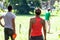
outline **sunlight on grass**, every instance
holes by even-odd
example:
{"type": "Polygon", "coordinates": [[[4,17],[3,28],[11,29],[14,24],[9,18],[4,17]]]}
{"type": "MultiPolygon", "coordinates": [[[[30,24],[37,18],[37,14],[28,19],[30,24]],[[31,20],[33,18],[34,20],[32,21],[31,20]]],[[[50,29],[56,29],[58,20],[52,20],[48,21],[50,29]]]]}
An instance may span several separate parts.
{"type": "MultiPolygon", "coordinates": [[[[35,16],[31,16],[25,15],[27,16],[23,16],[19,15],[21,16],[16,16],[16,31],[17,35],[16,40],[28,40],[28,34],[29,24],[30,18],[34,17],[35,16]],[[21,30],[20,27],[20,23],[21,25],[21,30]]],[[[60,32],[60,16],[51,16],[50,22],[51,26],[51,33],[53,34],[48,34],[47,32],[47,40],[59,40],[60,39],[58,35],[59,34],[60,34],[59,30],[60,32]]],[[[3,27],[0,27],[0,40],[4,40],[4,32],[3,29],[4,31],[3,27]]],[[[46,13],[42,11],[42,14],[46,13]]],[[[40,16],[43,18],[44,20],[44,16],[40,16]]],[[[59,11],[59,13],[60,13],[60,12],[59,11]]],[[[54,14],[54,13],[53,12],[53,14],[54,14]]]]}

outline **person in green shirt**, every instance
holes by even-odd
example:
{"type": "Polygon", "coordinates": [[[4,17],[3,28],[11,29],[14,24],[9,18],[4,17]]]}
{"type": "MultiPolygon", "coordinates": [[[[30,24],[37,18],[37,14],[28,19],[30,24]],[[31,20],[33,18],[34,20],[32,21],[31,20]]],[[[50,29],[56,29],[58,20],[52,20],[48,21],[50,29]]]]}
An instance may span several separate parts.
{"type": "Polygon", "coordinates": [[[46,10],[48,11],[45,15],[46,24],[49,26],[47,27],[48,29],[48,33],[50,33],[50,9],[46,10]]]}

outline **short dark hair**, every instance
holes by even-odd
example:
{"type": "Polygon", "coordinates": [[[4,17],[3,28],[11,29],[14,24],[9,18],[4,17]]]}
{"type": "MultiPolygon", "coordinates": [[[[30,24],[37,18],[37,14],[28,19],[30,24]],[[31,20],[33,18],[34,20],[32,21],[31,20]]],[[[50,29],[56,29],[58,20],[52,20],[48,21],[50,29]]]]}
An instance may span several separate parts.
{"type": "Polygon", "coordinates": [[[51,9],[48,9],[49,12],[51,9]]]}
{"type": "Polygon", "coordinates": [[[35,11],[36,15],[40,15],[41,13],[40,7],[39,9],[38,7],[35,11]]]}
{"type": "Polygon", "coordinates": [[[12,6],[10,4],[8,7],[8,11],[11,11],[12,10],[12,6]]]}

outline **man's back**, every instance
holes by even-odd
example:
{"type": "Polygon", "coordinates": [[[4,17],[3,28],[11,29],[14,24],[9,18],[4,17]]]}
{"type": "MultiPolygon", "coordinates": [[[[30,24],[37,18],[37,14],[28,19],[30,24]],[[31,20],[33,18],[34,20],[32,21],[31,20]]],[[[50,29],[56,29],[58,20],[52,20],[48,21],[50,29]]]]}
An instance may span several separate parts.
{"type": "Polygon", "coordinates": [[[49,20],[50,16],[50,12],[47,12],[45,15],[45,20],[49,20]]]}
{"type": "Polygon", "coordinates": [[[15,15],[11,12],[6,12],[8,13],[3,16],[5,24],[5,28],[8,28],[13,29],[12,26],[12,22],[11,22],[13,17],[14,19],[15,17],[15,15]]]}

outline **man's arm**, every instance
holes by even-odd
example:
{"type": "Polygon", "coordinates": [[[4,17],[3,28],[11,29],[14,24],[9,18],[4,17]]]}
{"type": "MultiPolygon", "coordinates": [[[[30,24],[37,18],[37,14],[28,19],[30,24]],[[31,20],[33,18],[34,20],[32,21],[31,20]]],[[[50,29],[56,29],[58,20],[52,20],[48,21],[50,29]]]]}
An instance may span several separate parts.
{"type": "Polygon", "coordinates": [[[12,25],[14,33],[15,31],[15,18],[12,19],[12,25]]]}
{"type": "Polygon", "coordinates": [[[44,40],[46,40],[46,31],[45,20],[42,21],[43,28],[44,36],[44,40]]]}
{"type": "Polygon", "coordinates": [[[3,28],[4,26],[1,22],[2,16],[0,16],[0,24],[3,28]]]}

